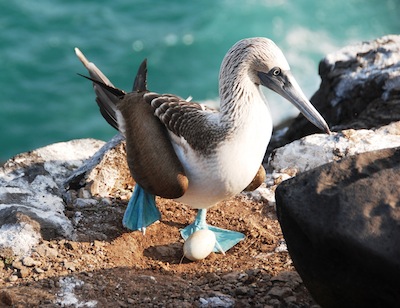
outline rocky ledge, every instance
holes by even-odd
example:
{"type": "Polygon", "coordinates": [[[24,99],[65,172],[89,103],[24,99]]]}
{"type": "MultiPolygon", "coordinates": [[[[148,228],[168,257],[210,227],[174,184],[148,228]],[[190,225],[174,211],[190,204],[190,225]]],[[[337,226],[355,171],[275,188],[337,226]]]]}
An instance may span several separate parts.
{"type": "MultiPolygon", "coordinates": [[[[396,307],[400,301],[400,179],[399,175],[400,167],[399,155],[400,147],[400,36],[386,36],[373,41],[347,47],[327,56],[320,64],[321,86],[312,99],[336,133],[332,136],[313,135],[304,137],[274,151],[271,160],[272,168],[280,170],[290,167],[297,171],[297,176],[281,184],[276,191],[276,202],[278,217],[289,251],[295,266],[315,300],[324,307],[396,307]]],[[[295,139],[313,129],[299,116],[286,131],[280,142],[285,143],[295,139]]]]}
{"type": "Polygon", "coordinates": [[[124,230],[121,225],[122,214],[134,184],[126,165],[124,143],[119,134],[108,143],[91,139],[77,140],[53,145],[14,157],[0,167],[0,303],[11,306],[80,306],[95,307],[145,305],[196,307],[285,307],[307,307],[319,304],[325,307],[389,306],[400,301],[400,252],[398,243],[400,226],[399,188],[400,108],[400,36],[391,35],[345,48],[327,56],[320,63],[321,86],[312,99],[335,132],[330,135],[319,134],[300,116],[288,127],[276,132],[269,148],[267,181],[257,190],[226,201],[210,213],[210,221],[245,233],[248,238],[225,256],[214,254],[201,262],[189,263],[182,259],[182,244],[177,231],[192,219],[193,211],[174,202],[160,198],[158,202],[163,216],[162,221],[148,229],[146,236],[124,230]]]}

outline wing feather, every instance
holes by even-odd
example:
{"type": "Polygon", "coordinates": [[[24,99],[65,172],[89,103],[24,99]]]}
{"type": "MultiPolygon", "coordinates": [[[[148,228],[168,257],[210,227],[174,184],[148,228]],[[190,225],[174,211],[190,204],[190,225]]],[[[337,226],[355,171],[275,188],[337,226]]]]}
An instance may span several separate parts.
{"type": "Polygon", "coordinates": [[[153,107],[155,116],[156,115],[169,131],[178,137],[184,138],[192,148],[206,154],[210,152],[215,147],[218,142],[224,138],[223,130],[215,120],[217,118],[209,116],[215,114],[218,110],[203,106],[195,102],[188,101],[178,96],[167,94],[158,94],[151,92],[144,95],[144,99],[153,107]]]}

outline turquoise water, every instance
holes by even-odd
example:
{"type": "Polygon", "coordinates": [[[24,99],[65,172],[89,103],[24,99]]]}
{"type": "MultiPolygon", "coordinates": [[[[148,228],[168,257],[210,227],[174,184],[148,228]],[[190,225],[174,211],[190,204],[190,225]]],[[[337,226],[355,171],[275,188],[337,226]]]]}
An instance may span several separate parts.
{"type": "MultiPolygon", "coordinates": [[[[400,3],[396,0],[329,0],[321,1],[301,0],[293,1],[283,0],[179,1],[175,0],[161,1],[116,0],[112,1],[15,0],[0,2],[0,162],[18,153],[56,142],[85,137],[92,137],[107,140],[116,133],[102,118],[97,109],[90,83],[77,76],[76,72],[87,73],[74,54],[73,47],[79,47],[89,59],[97,64],[117,87],[130,90],[138,64],[147,56],[149,67],[149,86],[152,91],[174,93],[184,97],[191,95],[196,101],[217,100],[217,79],[220,63],[226,51],[240,38],[255,36],[264,36],[273,39],[285,53],[297,79],[307,96],[311,96],[319,86],[318,62],[327,53],[332,52],[350,43],[373,39],[384,34],[400,34],[400,3]]],[[[288,104],[267,92],[276,123],[297,112],[288,104]]]]}

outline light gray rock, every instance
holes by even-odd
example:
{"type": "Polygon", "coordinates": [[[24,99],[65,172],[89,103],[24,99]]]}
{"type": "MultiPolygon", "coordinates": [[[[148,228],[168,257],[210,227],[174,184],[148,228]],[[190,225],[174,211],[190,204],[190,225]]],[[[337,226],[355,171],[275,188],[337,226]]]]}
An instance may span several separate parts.
{"type": "MultiPolygon", "coordinates": [[[[395,121],[400,121],[400,35],[388,35],[371,41],[354,44],[327,55],[319,64],[319,73],[321,77],[321,84],[319,89],[310,100],[324,117],[331,128],[336,131],[346,129],[368,129],[381,127],[395,121]]],[[[288,129],[276,131],[270,144],[268,152],[307,135],[319,132],[317,128],[300,114],[290,125],[288,129]]]]}
{"type": "Polygon", "coordinates": [[[83,139],[53,144],[33,151],[15,156],[6,162],[0,169],[0,247],[11,247],[16,255],[23,255],[28,253],[38,242],[40,238],[48,239],[58,237],[74,239],[74,230],[70,221],[64,214],[65,203],[62,197],[64,189],[63,183],[67,177],[86,160],[92,156],[105,142],[91,139],[83,139]]]}
{"type": "Polygon", "coordinates": [[[27,267],[29,267],[40,266],[42,262],[34,260],[32,257],[27,256],[22,259],[22,264],[27,267]]]}
{"type": "Polygon", "coordinates": [[[200,307],[205,308],[217,308],[215,307],[223,308],[227,308],[234,307],[235,303],[235,299],[230,296],[225,294],[220,293],[219,295],[208,297],[202,297],[199,299],[200,305],[200,307]]]}
{"type": "Polygon", "coordinates": [[[371,151],[388,148],[400,147],[400,122],[395,122],[377,129],[346,130],[339,133],[333,133],[332,135],[320,134],[310,135],[295,141],[283,147],[276,149],[272,155],[270,162],[270,167],[277,172],[281,172],[287,169],[296,169],[298,173],[310,170],[326,163],[339,160],[344,157],[371,151]]]}

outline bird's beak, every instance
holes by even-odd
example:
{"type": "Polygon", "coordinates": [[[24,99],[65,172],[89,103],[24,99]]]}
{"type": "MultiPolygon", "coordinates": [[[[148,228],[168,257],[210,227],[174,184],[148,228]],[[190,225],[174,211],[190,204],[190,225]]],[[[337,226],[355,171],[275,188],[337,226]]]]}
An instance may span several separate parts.
{"type": "Polygon", "coordinates": [[[329,134],[331,133],[329,127],[324,119],[307,98],[289,70],[285,71],[280,71],[280,73],[275,76],[272,72],[266,73],[262,72],[258,72],[258,75],[261,81],[261,84],[267,87],[280,95],[285,98],[292,103],[295,107],[299,109],[302,114],[312,123],[319,128],[329,134]]]}

